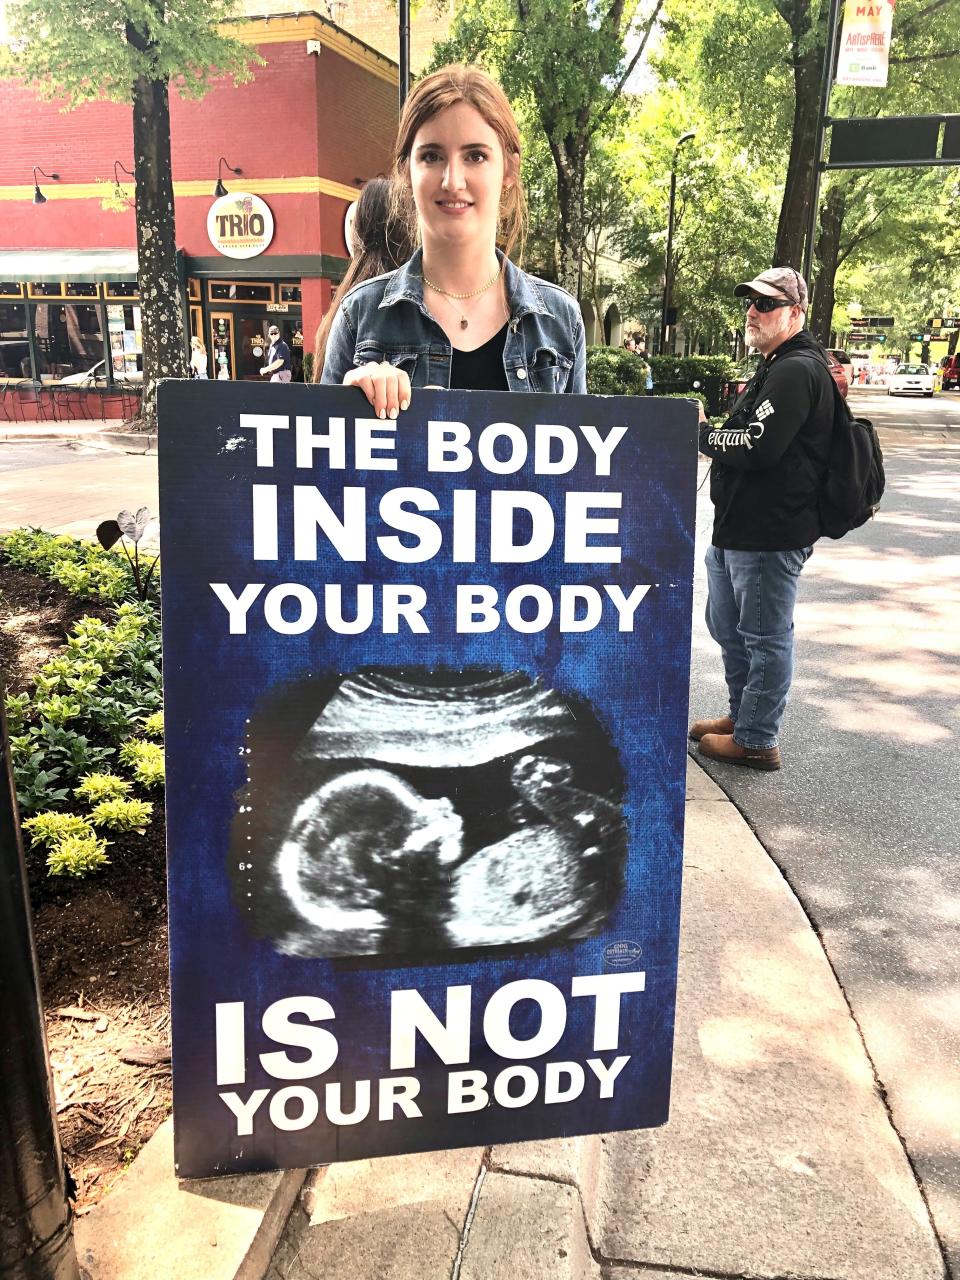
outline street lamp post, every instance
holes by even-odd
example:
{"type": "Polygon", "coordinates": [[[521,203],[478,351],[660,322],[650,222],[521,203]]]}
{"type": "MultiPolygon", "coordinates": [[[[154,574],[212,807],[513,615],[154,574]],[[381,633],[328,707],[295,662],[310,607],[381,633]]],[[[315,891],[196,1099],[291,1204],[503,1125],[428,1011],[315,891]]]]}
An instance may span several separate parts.
{"type": "Polygon", "coordinates": [[[671,166],[671,172],[664,283],[659,350],[661,355],[665,353],[667,330],[668,326],[667,317],[671,306],[673,285],[672,272],[672,248],[674,224],[676,188],[676,167],[679,150],[684,143],[695,137],[697,131],[688,131],[679,138],[675,146],[671,166]]]}

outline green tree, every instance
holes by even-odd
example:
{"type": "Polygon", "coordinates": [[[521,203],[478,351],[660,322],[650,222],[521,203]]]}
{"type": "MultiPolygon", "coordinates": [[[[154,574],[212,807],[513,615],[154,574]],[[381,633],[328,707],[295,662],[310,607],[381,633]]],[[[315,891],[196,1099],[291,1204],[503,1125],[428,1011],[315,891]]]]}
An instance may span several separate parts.
{"type": "MultiPolygon", "coordinates": [[[[731,119],[739,123],[744,148],[759,162],[778,166],[783,184],[773,261],[800,267],[814,181],[816,119],[821,89],[828,11],[826,0],[672,0],[661,71],[687,83],[719,127],[729,127],[731,119]]],[[[960,53],[956,24],[942,20],[956,0],[899,0],[895,16],[889,87],[885,90],[834,88],[829,109],[832,116],[910,113],[943,110],[943,103],[953,100],[960,53]]]]}
{"type": "Polygon", "coordinates": [[[221,35],[217,25],[231,16],[235,0],[44,0],[17,0],[8,6],[8,19],[14,42],[3,70],[17,75],[46,97],[63,100],[68,107],[100,98],[129,103],[132,107],[139,293],[142,316],[144,379],[142,425],[148,429],[156,423],[156,379],[187,374],[181,291],[177,267],[170,137],[169,88],[172,81],[181,94],[201,97],[211,76],[229,74],[237,81],[249,78],[254,54],[238,40],[221,35]]]}
{"type": "Polygon", "coordinates": [[[592,139],[614,129],[626,83],[640,60],[665,0],[649,0],[641,13],[641,0],[602,0],[588,4],[581,0],[464,0],[456,14],[449,38],[434,50],[434,66],[451,61],[481,61],[495,73],[513,102],[526,104],[539,121],[556,170],[557,218],[557,278],[569,291],[576,292],[579,259],[583,249],[584,178],[592,139]]]}

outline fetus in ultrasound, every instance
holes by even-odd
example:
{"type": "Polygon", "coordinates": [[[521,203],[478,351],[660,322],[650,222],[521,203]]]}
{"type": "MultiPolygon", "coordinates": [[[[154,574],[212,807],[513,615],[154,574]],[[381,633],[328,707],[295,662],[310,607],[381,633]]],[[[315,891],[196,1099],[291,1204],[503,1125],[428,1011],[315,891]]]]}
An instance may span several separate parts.
{"type": "Polygon", "coordinates": [[[251,730],[251,781],[242,810],[246,857],[238,900],[254,933],[270,937],[278,952],[303,956],[420,955],[584,937],[601,929],[621,892],[626,849],[621,769],[616,749],[588,705],[562,696],[522,673],[403,672],[363,671],[337,680],[284,768],[274,757],[280,727],[268,718],[251,730]]]}

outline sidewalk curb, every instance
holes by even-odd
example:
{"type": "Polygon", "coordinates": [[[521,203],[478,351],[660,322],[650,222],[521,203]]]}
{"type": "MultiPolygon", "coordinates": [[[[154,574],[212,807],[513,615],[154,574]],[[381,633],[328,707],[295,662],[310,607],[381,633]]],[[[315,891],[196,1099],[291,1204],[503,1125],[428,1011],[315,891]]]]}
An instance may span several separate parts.
{"type": "Polygon", "coordinates": [[[174,1175],[173,1120],[168,1118],[146,1144],[116,1189],[75,1224],[75,1242],[84,1280],[155,1280],[164,1275],[181,1280],[263,1280],[306,1176],[305,1169],[204,1180],[178,1180],[174,1175]]]}
{"type": "Polygon", "coordinates": [[[0,443],[48,442],[53,443],[67,443],[74,441],[96,444],[115,450],[143,454],[155,454],[157,447],[157,433],[111,430],[81,422],[71,423],[67,422],[58,424],[21,424],[12,428],[0,425],[0,443]]]}

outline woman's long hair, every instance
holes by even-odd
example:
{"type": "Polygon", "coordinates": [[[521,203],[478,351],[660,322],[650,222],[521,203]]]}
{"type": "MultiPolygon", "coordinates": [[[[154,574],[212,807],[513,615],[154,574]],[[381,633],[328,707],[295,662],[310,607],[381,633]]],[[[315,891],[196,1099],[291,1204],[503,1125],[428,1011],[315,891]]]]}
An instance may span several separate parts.
{"type": "MultiPolygon", "coordinates": [[[[476,110],[497,135],[502,146],[505,160],[505,174],[512,180],[501,193],[498,240],[508,258],[516,247],[522,259],[527,227],[527,205],[520,176],[521,138],[511,106],[501,87],[480,67],[462,64],[450,64],[421,79],[406,99],[401,115],[394,155],[394,199],[397,219],[416,216],[410,192],[409,162],[414,140],[419,130],[440,112],[460,102],[465,102],[476,110]]],[[[414,222],[410,229],[411,239],[416,235],[414,222]]]]}
{"type": "MultiPolygon", "coordinates": [[[[392,196],[392,183],[386,178],[375,178],[365,184],[358,199],[352,231],[353,253],[351,262],[337,292],[338,299],[343,297],[353,286],[373,277],[394,270],[405,263],[413,253],[413,245],[409,237],[407,217],[397,213],[398,204],[392,196]]],[[[330,329],[339,308],[339,301],[334,301],[317,330],[314,349],[313,382],[320,382],[330,329]]]]}

